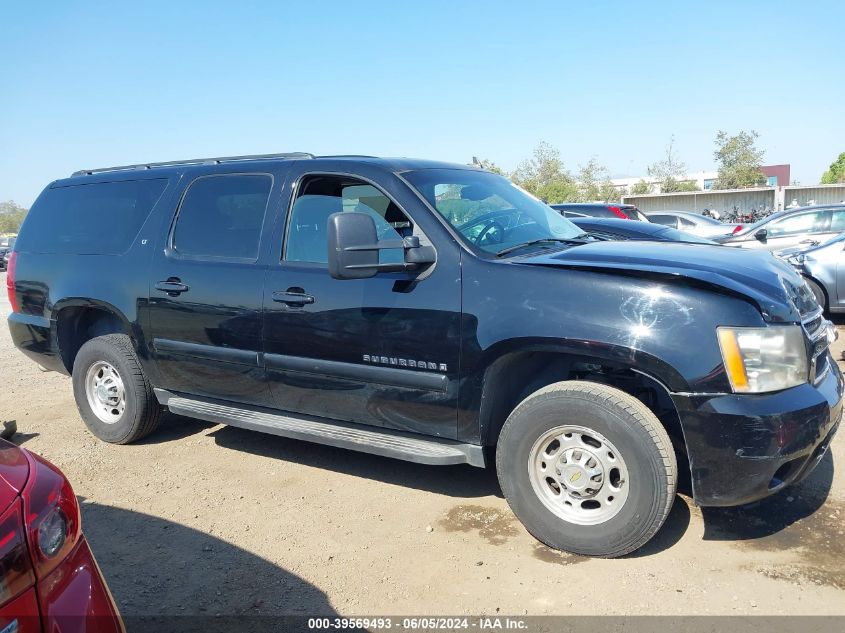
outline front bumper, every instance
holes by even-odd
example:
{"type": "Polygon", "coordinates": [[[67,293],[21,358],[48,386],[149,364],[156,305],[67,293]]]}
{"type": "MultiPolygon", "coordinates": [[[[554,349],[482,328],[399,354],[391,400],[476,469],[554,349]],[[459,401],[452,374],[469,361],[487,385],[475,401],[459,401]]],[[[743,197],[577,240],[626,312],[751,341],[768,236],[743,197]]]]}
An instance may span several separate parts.
{"type": "Polygon", "coordinates": [[[815,385],[806,384],[776,393],[755,395],[721,394],[715,395],[671,394],[680,418],[690,464],[694,501],[701,506],[734,506],[758,500],[806,477],[823,457],[838,427],[843,411],[843,378],[832,357],[827,359],[832,369],[815,385]]]}

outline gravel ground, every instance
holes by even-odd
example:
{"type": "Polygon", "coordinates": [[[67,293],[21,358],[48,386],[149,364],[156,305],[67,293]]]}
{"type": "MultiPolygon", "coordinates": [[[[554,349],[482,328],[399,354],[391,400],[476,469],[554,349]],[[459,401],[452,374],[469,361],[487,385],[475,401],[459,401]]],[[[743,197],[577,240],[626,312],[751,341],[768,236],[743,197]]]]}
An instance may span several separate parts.
{"type": "MultiPolygon", "coordinates": [[[[666,525],[646,548],[619,560],[596,560],[558,553],[539,544],[517,523],[501,495],[494,473],[468,467],[427,467],[171,416],[159,431],[140,445],[116,446],[100,442],[87,432],[75,408],[69,378],[42,371],[13,348],[6,326],[0,326],[0,419],[17,420],[17,442],[53,461],[68,475],[82,504],[83,527],[124,616],[180,614],[480,614],[845,614],[845,475],[833,467],[845,451],[845,432],[836,437],[831,451],[807,482],[755,505],[729,510],[701,510],[680,494],[666,525]]],[[[4,322],[10,308],[3,292],[0,315],[4,322]]],[[[839,359],[845,336],[835,347],[839,359]]]]}

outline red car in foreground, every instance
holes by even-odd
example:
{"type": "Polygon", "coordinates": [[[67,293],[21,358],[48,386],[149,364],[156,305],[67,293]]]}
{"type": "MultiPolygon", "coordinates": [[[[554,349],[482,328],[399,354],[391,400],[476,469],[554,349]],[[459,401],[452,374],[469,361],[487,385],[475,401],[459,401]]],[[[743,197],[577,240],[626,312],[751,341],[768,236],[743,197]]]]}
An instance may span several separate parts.
{"type": "Polygon", "coordinates": [[[81,529],[79,505],[69,482],[57,468],[42,458],[0,439],[0,633],[27,633],[32,632],[67,633],[74,631],[121,633],[125,630],[116,606],[81,529]]]}

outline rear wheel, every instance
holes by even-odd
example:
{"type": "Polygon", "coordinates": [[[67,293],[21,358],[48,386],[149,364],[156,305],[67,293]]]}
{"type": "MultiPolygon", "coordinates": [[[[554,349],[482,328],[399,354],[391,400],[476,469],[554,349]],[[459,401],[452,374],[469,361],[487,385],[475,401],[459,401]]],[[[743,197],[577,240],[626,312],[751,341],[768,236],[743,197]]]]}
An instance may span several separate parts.
{"type": "Polygon", "coordinates": [[[516,515],[534,536],[551,547],[585,555],[605,557],[621,556],[643,546],[662,526],[671,508],[676,489],[677,469],[674,451],[666,431],[651,411],[637,399],[613,387],[589,382],[566,381],[540,389],[517,406],[504,425],[498,442],[496,461],[500,484],[507,500],[516,515]]]}
{"type": "Polygon", "coordinates": [[[72,375],[74,394],[79,412],[89,430],[100,439],[110,443],[127,444],[142,438],[152,432],[159,424],[162,409],[156,399],[152,389],[143,372],[129,337],[122,334],[111,334],[92,339],[81,347],[74,362],[72,375]]]}

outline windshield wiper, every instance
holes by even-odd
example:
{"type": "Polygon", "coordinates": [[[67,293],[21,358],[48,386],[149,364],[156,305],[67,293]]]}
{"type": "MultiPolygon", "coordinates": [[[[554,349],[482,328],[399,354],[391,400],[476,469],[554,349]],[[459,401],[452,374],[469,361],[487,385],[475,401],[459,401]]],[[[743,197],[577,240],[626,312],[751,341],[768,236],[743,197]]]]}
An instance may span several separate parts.
{"type": "MultiPolygon", "coordinates": [[[[585,244],[590,242],[586,239],[582,239],[580,235],[578,237],[572,238],[543,238],[532,240],[505,248],[497,252],[495,256],[500,257],[507,254],[522,248],[538,244],[549,243],[585,244]]],[[[583,236],[588,237],[585,232],[583,236]]]]}

